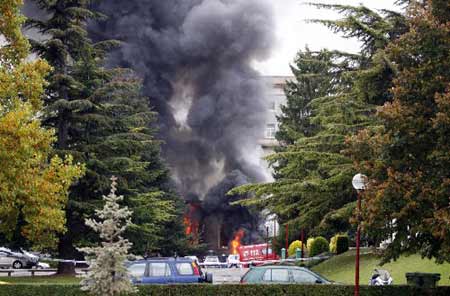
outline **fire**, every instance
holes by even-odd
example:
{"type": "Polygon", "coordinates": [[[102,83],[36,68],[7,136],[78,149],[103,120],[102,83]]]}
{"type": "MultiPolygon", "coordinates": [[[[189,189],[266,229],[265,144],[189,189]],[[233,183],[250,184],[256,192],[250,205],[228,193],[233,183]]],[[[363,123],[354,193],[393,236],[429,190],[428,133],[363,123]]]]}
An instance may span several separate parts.
{"type": "Polygon", "coordinates": [[[195,214],[197,210],[198,206],[198,205],[193,204],[189,204],[189,209],[184,216],[183,221],[183,223],[185,227],[185,234],[189,236],[192,236],[192,243],[198,243],[199,222],[195,218],[195,214]]]}
{"type": "Polygon", "coordinates": [[[233,241],[230,242],[231,252],[231,254],[238,254],[238,249],[241,245],[241,240],[244,236],[245,232],[241,229],[235,233],[233,241]]]}
{"type": "Polygon", "coordinates": [[[183,220],[184,220],[185,230],[185,234],[188,235],[192,234],[192,228],[191,219],[186,215],[183,220]]]}

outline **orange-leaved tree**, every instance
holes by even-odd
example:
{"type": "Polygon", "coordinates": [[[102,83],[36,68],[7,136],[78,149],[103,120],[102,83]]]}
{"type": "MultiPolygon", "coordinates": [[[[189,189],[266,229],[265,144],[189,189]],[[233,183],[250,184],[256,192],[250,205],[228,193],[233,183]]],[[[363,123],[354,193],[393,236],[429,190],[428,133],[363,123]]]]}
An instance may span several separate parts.
{"type": "Polygon", "coordinates": [[[19,241],[23,243],[27,241],[39,249],[55,247],[57,240],[57,234],[65,232],[65,209],[69,187],[83,172],[83,165],[72,165],[72,159],[69,155],[64,159],[52,155],[52,145],[54,141],[54,132],[43,128],[39,119],[41,112],[42,105],[41,101],[45,86],[45,76],[50,69],[47,63],[40,59],[34,60],[29,59],[29,46],[28,42],[21,32],[21,26],[24,20],[20,13],[21,0],[3,0],[0,4],[0,63],[0,220],[0,234],[10,243],[19,241]]]}

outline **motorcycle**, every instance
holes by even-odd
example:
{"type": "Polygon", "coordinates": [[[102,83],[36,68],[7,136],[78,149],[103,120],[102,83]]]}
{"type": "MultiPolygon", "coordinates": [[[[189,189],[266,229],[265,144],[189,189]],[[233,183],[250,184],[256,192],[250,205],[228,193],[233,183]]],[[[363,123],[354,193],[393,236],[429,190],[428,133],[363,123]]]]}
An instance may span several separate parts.
{"type": "Polygon", "coordinates": [[[393,279],[390,274],[387,270],[375,269],[372,274],[371,278],[369,281],[369,285],[376,286],[392,285],[393,281],[393,279]]]}

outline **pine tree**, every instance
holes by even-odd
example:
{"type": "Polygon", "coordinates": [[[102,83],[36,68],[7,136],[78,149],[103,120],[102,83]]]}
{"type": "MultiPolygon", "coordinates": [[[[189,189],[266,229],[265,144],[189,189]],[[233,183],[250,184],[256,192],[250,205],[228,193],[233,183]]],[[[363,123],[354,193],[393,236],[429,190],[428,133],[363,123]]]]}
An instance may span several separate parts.
{"type": "MultiPolygon", "coordinates": [[[[133,251],[139,253],[157,248],[163,238],[163,230],[166,226],[176,222],[181,210],[178,199],[169,186],[168,171],[160,156],[160,142],[154,138],[156,114],[150,109],[148,99],[141,95],[141,81],[128,69],[108,69],[103,66],[109,49],[118,43],[110,40],[94,43],[89,39],[86,29],[87,22],[98,14],[88,9],[88,1],[37,1],[40,6],[50,17],[45,20],[30,20],[29,25],[37,28],[48,37],[42,42],[33,41],[33,49],[47,60],[55,67],[50,76],[50,89],[47,95],[45,119],[46,124],[58,130],[57,153],[71,152],[78,161],[86,163],[86,175],[77,186],[72,187],[67,211],[69,231],[62,239],[59,249],[60,257],[73,258],[78,255],[74,247],[87,241],[96,241],[96,236],[85,228],[83,221],[85,216],[89,216],[99,206],[98,194],[106,192],[109,187],[108,177],[116,174],[121,191],[126,197],[125,202],[134,212],[132,219],[134,223],[127,231],[126,235],[134,244],[133,251]]],[[[171,242],[175,245],[183,237],[180,230],[171,242]]]]}
{"type": "Polygon", "coordinates": [[[378,12],[362,5],[357,6],[333,4],[313,3],[308,4],[321,9],[334,10],[345,17],[341,19],[335,20],[311,19],[310,22],[323,24],[337,34],[341,34],[345,38],[355,38],[362,42],[361,53],[364,57],[369,58],[375,54],[379,49],[383,48],[392,40],[396,39],[407,30],[404,16],[400,13],[388,10],[382,10],[378,12]]]}
{"type": "Polygon", "coordinates": [[[350,141],[352,156],[359,169],[367,174],[371,182],[365,193],[364,219],[367,232],[378,241],[394,238],[387,249],[384,257],[385,261],[398,258],[401,253],[419,253],[429,258],[435,257],[438,262],[450,261],[449,216],[450,168],[450,129],[450,98],[449,94],[450,82],[449,62],[450,34],[449,24],[450,18],[448,1],[435,0],[419,5],[414,4],[410,12],[410,30],[388,46],[386,53],[398,68],[398,74],[394,81],[393,99],[378,109],[377,117],[382,124],[377,130],[363,130],[350,141]]]}
{"type": "Polygon", "coordinates": [[[101,221],[90,219],[86,219],[86,225],[93,229],[100,236],[101,242],[100,246],[80,248],[80,251],[86,253],[90,262],[90,270],[86,277],[81,281],[82,290],[89,291],[91,294],[101,296],[113,296],[136,291],[132,285],[130,276],[125,266],[125,261],[129,250],[132,244],[122,236],[127,228],[131,225],[131,218],[132,212],[126,207],[121,207],[119,202],[123,201],[123,196],[116,196],[117,187],[116,178],[112,177],[111,191],[108,196],[103,196],[104,205],[102,210],[96,210],[96,214],[101,221]]]}
{"type": "MultiPolygon", "coordinates": [[[[323,51],[319,54],[296,60],[300,64],[292,70],[298,80],[291,83],[287,89],[287,104],[280,119],[281,123],[279,139],[283,141],[286,137],[292,144],[268,158],[275,171],[275,182],[267,184],[248,185],[237,189],[233,192],[254,192],[254,197],[245,201],[244,204],[255,204],[267,208],[278,215],[282,223],[294,224],[318,234],[330,236],[336,232],[345,231],[351,228],[349,220],[353,213],[356,197],[351,185],[351,179],[355,172],[351,159],[342,152],[346,147],[346,138],[361,129],[376,124],[373,114],[375,105],[390,99],[388,90],[390,86],[395,70],[391,63],[380,51],[387,45],[390,38],[397,38],[402,26],[393,24],[402,23],[404,18],[391,12],[385,12],[384,16],[362,6],[357,7],[337,5],[314,4],[320,8],[335,9],[345,15],[343,19],[333,21],[323,20],[312,20],[326,25],[349,38],[357,38],[364,42],[360,54],[354,55],[340,53],[323,51]],[[312,98],[309,84],[316,83],[318,92],[312,98]],[[303,107],[304,118],[297,118],[302,111],[298,106],[303,107]],[[310,65],[322,65],[315,69],[310,65]],[[289,133],[285,131],[296,131],[289,133]]],[[[301,52],[299,56],[306,56],[301,52]]]]}
{"type": "Polygon", "coordinates": [[[335,51],[322,50],[318,52],[313,52],[306,48],[298,53],[295,60],[295,65],[291,69],[295,77],[294,81],[288,81],[285,90],[287,100],[286,105],[281,106],[282,114],[278,117],[279,126],[279,130],[276,135],[282,146],[293,144],[298,138],[312,136],[315,132],[314,125],[310,122],[311,114],[311,102],[315,99],[336,92],[336,87],[342,79],[342,74],[346,71],[351,70],[352,65],[348,62],[353,58],[358,60],[358,56],[343,53],[335,51]],[[340,62],[339,59],[344,58],[348,58],[340,62]]]}
{"type": "Polygon", "coordinates": [[[73,165],[71,156],[66,156],[62,159],[56,156],[52,157],[52,145],[54,141],[54,132],[43,128],[39,116],[42,109],[42,97],[46,83],[44,79],[50,68],[43,60],[27,61],[27,57],[29,53],[29,44],[20,31],[21,25],[24,20],[20,13],[21,1],[3,1],[0,5],[0,34],[6,38],[6,44],[0,47],[0,162],[2,166],[0,173],[0,233],[5,236],[6,244],[22,243],[22,246],[33,244],[35,248],[42,249],[54,248],[57,242],[57,235],[65,232],[65,215],[64,210],[70,185],[82,175],[83,168],[77,165],[73,165]]]}

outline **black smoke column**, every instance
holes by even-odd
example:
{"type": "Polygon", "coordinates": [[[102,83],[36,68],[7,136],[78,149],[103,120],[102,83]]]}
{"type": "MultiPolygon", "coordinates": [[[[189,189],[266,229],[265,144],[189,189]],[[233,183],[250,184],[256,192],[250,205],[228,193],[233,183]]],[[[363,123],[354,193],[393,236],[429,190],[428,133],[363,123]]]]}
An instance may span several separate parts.
{"type": "Polygon", "coordinates": [[[106,0],[98,3],[96,8],[109,17],[106,21],[90,25],[94,39],[117,39],[123,41],[122,45],[110,58],[111,65],[131,67],[144,78],[145,92],[160,115],[161,136],[165,142],[163,149],[179,189],[184,194],[194,194],[203,199],[210,188],[221,181],[226,175],[234,170],[239,170],[252,181],[264,181],[269,176],[259,163],[262,152],[256,141],[263,136],[265,104],[264,86],[259,79],[259,74],[250,66],[253,62],[267,58],[274,41],[272,13],[267,0],[106,0]]]}

